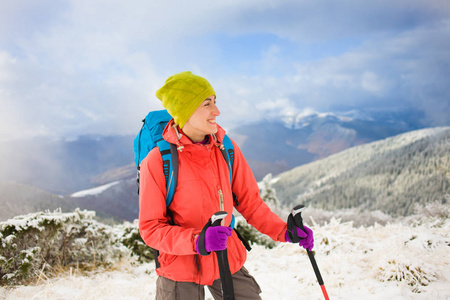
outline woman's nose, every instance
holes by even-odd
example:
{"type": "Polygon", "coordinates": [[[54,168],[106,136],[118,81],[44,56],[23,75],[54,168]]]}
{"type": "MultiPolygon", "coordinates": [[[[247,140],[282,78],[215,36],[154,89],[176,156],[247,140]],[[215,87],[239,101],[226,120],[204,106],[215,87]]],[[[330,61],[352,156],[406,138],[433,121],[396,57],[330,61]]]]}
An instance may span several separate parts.
{"type": "Polygon", "coordinates": [[[217,105],[214,104],[213,110],[213,114],[216,116],[219,116],[220,114],[220,112],[217,106],[217,105]]]}

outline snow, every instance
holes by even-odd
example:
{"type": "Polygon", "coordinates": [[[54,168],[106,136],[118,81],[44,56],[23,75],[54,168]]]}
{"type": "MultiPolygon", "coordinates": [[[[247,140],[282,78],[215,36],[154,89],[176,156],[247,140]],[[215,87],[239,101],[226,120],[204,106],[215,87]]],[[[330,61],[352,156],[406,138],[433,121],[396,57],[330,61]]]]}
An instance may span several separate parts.
{"type": "Polygon", "coordinates": [[[297,113],[297,110],[287,110],[279,117],[283,120],[285,127],[290,128],[294,127],[296,129],[300,129],[310,125],[312,120],[313,121],[316,119],[325,119],[329,117],[338,119],[343,122],[349,122],[353,120],[353,118],[346,116],[341,116],[334,113],[328,112],[322,113],[318,112],[311,108],[306,108],[301,111],[297,113]]]}
{"type": "Polygon", "coordinates": [[[72,194],[71,197],[75,198],[79,198],[89,196],[94,196],[100,194],[111,187],[115,185],[120,183],[120,181],[116,181],[100,186],[90,189],[80,191],[72,194]]]}
{"type": "MultiPolygon", "coordinates": [[[[401,222],[356,228],[349,222],[343,223],[336,219],[332,219],[324,225],[308,224],[315,232],[315,256],[327,290],[331,299],[375,299],[419,299],[450,299],[450,224],[448,220],[438,226],[432,222],[401,222]]],[[[112,270],[82,275],[74,270],[53,279],[41,278],[37,284],[12,288],[0,287],[0,299],[154,299],[156,276],[153,263],[135,266],[125,261],[112,270]]],[[[262,287],[262,299],[305,299],[314,300],[324,299],[305,251],[296,245],[282,243],[271,249],[267,249],[262,246],[253,245],[253,250],[249,252],[246,266],[262,287]]],[[[206,289],[207,299],[213,299],[206,289]]]]}

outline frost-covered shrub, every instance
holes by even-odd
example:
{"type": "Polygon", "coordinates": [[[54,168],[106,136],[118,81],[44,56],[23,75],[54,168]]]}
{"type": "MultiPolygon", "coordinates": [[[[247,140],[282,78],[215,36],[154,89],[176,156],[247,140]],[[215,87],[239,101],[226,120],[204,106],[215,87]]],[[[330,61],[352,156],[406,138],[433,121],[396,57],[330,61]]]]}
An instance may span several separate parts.
{"type": "Polygon", "coordinates": [[[420,224],[415,224],[412,226],[395,224],[389,225],[397,237],[396,239],[391,239],[392,242],[383,256],[381,256],[378,262],[379,267],[377,276],[380,281],[395,281],[404,283],[410,286],[412,291],[420,294],[422,287],[426,286],[444,276],[441,270],[449,267],[448,252],[448,234],[450,227],[450,221],[438,218],[440,226],[435,226],[435,219],[429,219],[430,223],[423,223],[423,218],[420,224]]]}
{"type": "Polygon", "coordinates": [[[241,234],[241,236],[251,244],[256,244],[265,246],[265,247],[270,249],[274,248],[277,244],[277,243],[267,236],[263,234],[258,231],[252,226],[247,223],[244,218],[237,218],[235,227],[237,231],[241,234]]]}
{"type": "Polygon", "coordinates": [[[86,267],[107,266],[112,264],[125,255],[128,255],[129,251],[125,246],[117,242],[119,233],[109,226],[100,223],[94,220],[95,212],[77,210],[71,213],[51,212],[40,212],[16,217],[0,224],[0,284],[15,284],[24,282],[41,273],[50,273],[53,266],[67,266],[86,267]]]}
{"type": "Polygon", "coordinates": [[[126,222],[123,224],[116,227],[123,235],[118,240],[129,249],[131,250],[132,256],[136,257],[138,261],[142,263],[147,262],[154,260],[153,249],[147,246],[142,239],[139,230],[138,224],[138,220],[136,220],[132,223],[126,222]]]}
{"type": "Polygon", "coordinates": [[[328,211],[321,209],[315,208],[308,206],[305,210],[303,214],[305,222],[307,223],[310,221],[317,225],[322,225],[328,222],[333,218],[339,220],[343,223],[351,222],[354,227],[366,226],[371,226],[375,224],[379,224],[384,225],[394,220],[392,217],[378,210],[374,211],[370,211],[357,208],[336,210],[334,211],[328,211]]]}
{"type": "Polygon", "coordinates": [[[432,227],[443,227],[450,218],[450,203],[444,204],[437,202],[432,202],[424,205],[416,204],[414,208],[414,215],[409,217],[409,223],[414,226],[417,226],[421,224],[428,224],[432,227]]]}
{"type": "MultiPolygon", "coordinates": [[[[423,241],[419,241],[412,246],[405,244],[402,252],[406,252],[410,255],[396,255],[393,253],[387,256],[385,260],[379,262],[380,264],[377,277],[381,281],[392,281],[403,282],[410,286],[413,292],[420,293],[423,286],[427,286],[431,283],[439,279],[441,272],[437,266],[440,265],[435,263],[440,258],[433,258],[432,250],[439,252],[436,248],[442,246],[442,242],[438,243],[441,245],[436,245],[431,241],[426,241],[425,247],[423,241]],[[424,251],[423,249],[429,249],[424,251]]],[[[414,236],[411,240],[415,240],[414,236]]]]}
{"type": "Polygon", "coordinates": [[[273,177],[271,172],[264,177],[262,181],[258,183],[261,198],[270,208],[272,211],[283,219],[287,219],[289,213],[289,209],[285,207],[277,197],[275,188],[273,186],[273,177]]]}
{"type": "Polygon", "coordinates": [[[425,265],[421,262],[414,258],[405,259],[405,257],[401,257],[401,258],[389,260],[384,266],[380,267],[380,272],[379,277],[380,281],[393,281],[404,282],[410,286],[414,292],[420,292],[420,287],[429,285],[432,282],[438,280],[438,270],[436,270],[435,266],[429,265],[425,265]]]}

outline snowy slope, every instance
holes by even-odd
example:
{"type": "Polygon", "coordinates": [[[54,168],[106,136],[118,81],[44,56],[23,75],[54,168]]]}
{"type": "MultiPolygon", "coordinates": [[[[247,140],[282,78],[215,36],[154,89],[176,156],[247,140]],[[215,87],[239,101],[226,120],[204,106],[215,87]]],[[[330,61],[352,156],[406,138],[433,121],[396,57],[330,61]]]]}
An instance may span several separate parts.
{"type": "Polygon", "coordinates": [[[322,177],[319,181],[314,182],[314,185],[319,186],[328,179],[337,177],[341,174],[366,161],[370,161],[373,157],[381,155],[406,146],[425,138],[450,131],[450,127],[441,127],[439,128],[432,128],[409,132],[393,137],[352,148],[333,155],[325,159],[302,166],[293,169],[279,175],[279,180],[287,180],[305,174],[310,173],[316,169],[326,171],[326,177],[322,177]]]}
{"type": "MultiPolygon", "coordinates": [[[[428,299],[450,299],[450,294],[450,222],[431,219],[412,223],[395,223],[384,226],[378,225],[367,227],[354,228],[351,223],[341,223],[337,220],[333,219],[323,226],[309,224],[314,229],[316,244],[316,258],[331,300],[332,299],[358,300],[363,299],[428,299]]],[[[74,271],[55,279],[41,278],[37,285],[21,286],[11,289],[0,287],[0,299],[154,299],[156,277],[152,264],[137,267],[133,267],[128,263],[124,263],[114,270],[82,277],[74,271]]],[[[262,288],[262,299],[302,299],[317,300],[324,299],[305,251],[293,244],[280,244],[275,248],[270,250],[260,246],[254,246],[248,257],[246,266],[255,277],[262,288]]]]}
{"type": "Polygon", "coordinates": [[[71,193],[70,197],[77,198],[89,196],[93,196],[98,195],[102,193],[111,187],[115,185],[120,183],[120,181],[115,181],[104,185],[89,189],[80,191],[72,194],[71,193]]]}

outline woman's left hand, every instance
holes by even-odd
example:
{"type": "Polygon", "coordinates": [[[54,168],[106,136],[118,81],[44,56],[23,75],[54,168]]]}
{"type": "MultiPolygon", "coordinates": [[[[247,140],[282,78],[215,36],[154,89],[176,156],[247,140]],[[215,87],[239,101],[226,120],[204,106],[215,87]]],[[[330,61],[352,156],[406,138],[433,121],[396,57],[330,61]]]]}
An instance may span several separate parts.
{"type": "MultiPolygon", "coordinates": [[[[299,245],[306,249],[311,251],[312,250],[314,246],[314,242],[313,231],[309,228],[306,226],[304,226],[305,231],[304,231],[298,227],[295,226],[294,229],[296,230],[297,234],[301,239],[299,243],[299,245]]],[[[285,236],[287,242],[293,242],[289,239],[289,235],[287,230],[285,236]]]]}

